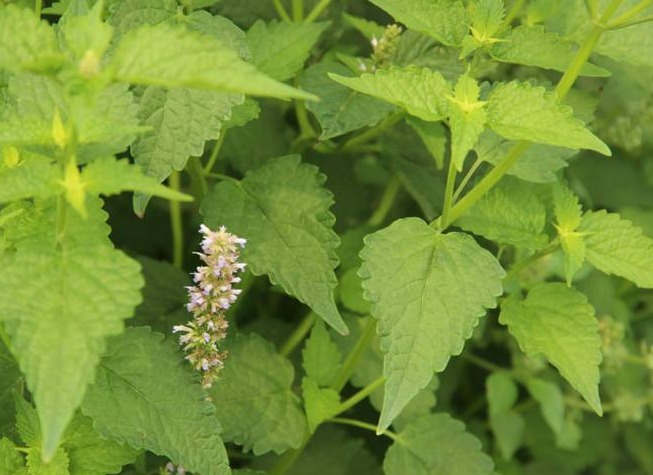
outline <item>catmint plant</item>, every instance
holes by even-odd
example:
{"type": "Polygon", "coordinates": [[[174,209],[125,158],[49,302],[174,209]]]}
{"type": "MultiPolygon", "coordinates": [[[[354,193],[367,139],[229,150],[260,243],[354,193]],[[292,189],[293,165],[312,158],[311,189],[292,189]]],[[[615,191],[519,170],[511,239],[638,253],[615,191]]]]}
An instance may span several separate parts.
{"type": "Polygon", "coordinates": [[[633,0],[0,0],[0,475],[303,475],[308,473],[340,475],[653,474],[653,341],[653,1],[633,0]]]}

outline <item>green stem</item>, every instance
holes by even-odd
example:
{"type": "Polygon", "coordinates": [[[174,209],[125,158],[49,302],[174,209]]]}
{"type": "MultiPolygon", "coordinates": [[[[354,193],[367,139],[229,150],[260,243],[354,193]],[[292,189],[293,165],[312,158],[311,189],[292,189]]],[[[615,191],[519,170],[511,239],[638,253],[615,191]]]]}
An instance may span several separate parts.
{"type": "Polygon", "coordinates": [[[292,15],[293,21],[297,22],[301,22],[303,19],[304,9],[304,5],[303,0],[292,0],[291,4],[292,6],[292,15]]]}
{"type": "Polygon", "coordinates": [[[559,243],[556,238],[556,240],[552,241],[548,246],[534,253],[522,260],[513,265],[509,271],[504,278],[504,280],[508,280],[518,274],[524,269],[541,258],[554,252],[560,247],[559,243]]]}
{"type": "Polygon", "coordinates": [[[449,225],[457,220],[497,183],[514,164],[517,160],[529,146],[528,142],[521,141],[515,144],[506,157],[487,173],[471,191],[462,197],[451,209],[447,221],[441,220],[442,229],[446,229],[449,225]]]}
{"type": "Polygon", "coordinates": [[[273,0],[273,3],[276,11],[279,16],[283,21],[290,22],[292,21],[284,6],[283,5],[281,0],[273,0]]]}
{"type": "Polygon", "coordinates": [[[308,23],[315,21],[324,10],[328,7],[332,0],[320,0],[320,1],[307,16],[305,20],[308,23]]]}
{"type": "Polygon", "coordinates": [[[226,133],[226,130],[223,130],[219,137],[216,141],[212,150],[211,154],[207,163],[203,170],[204,170],[204,174],[210,173],[212,170],[217,160],[219,153],[224,142],[225,137],[226,133]]]}
{"type": "Polygon", "coordinates": [[[310,439],[310,435],[306,435],[303,440],[301,445],[296,449],[288,450],[280,457],[275,465],[268,474],[270,475],[284,475],[290,467],[294,464],[301,454],[308,443],[310,439]]]}
{"type": "Polygon", "coordinates": [[[300,344],[311,329],[317,317],[314,312],[309,312],[283,344],[279,352],[282,356],[287,356],[300,344]]]}
{"type": "Polygon", "coordinates": [[[371,383],[366,386],[342,403],[337,409],[335,415],[341,414],[354,406],[366,398],[377,389],[382,386],[385,380],[384,376],[381,376],[375,380],[371,383]]]}
{"type": "Polygon", "coordinates": [[[57,244],[61,245],[66,233],[68,209],[68,205],[64,193],[61,193],[58,198],[57,205],[56,232],[56,238],[57,244]]]}
{"type": "Polygon", "coordinates": [[[205,175],[206,177],[215,179],[220,180],[225,180],[230,181],[236,184],[240,185],[240,180],[238,180],[238,179],[225,174],[217,173],[206,173],[205,175]]]}
{"type": "Polygon", "coordinates": [[[645,23],[653,21],[653,16],[648,16],[650,17],[646,17],[628,22],[622,23],[610,23],[607,28],[612,31],[633,26],[638,24],[645,23]]]}
{"type": "Polygon", "coordinates": [[[585,0],[585,5],[588,13],[590,17],[593,21],[597,18],[598,14],[598,9],[597,0],[585,0]]]}
{"type": "Polygon", "coordinates": [[[349,151],[354,148],[369,141],[370,140],[377,137],[401,120],[405,116],[405,112],[397,112],[386,117],[379,125],[375,126],[345,142],[340,149],[342,151],[349,151]]]}
{"type": "Polygon", "coordinates": [[[373,227],[379,227],[384,221],[393,205],[398,192],[401,187],[400,179],[396,176],[394,176],[388,183],[378,206],[369,220],[368,224],[373,227]]]}
{"type": "MultiPolygon", "coordinates": [[[[332,418],[327,420],[327,422],[338,424],[348,425],[368,430],[376,433],[377,428],[375,425],[361,421],[353,419],[345,418],[332,418]]],[[[397,434],[391,431],[387,430],[380,434],[386,436],[396,442],[401,444],[406,445],[405,441],[397,434]]]]}
{"type": "MultiPolygon", "coordinates": [[[[304,100],[295,100],[295,110],[296,116],[300,130],[300,135],[299,139],[302,140],[312,138],[317,136],[317,133],[311,124],[308,115],[304,100]]],[[[295,82],[295,87],[297,87],[299,83],[295,82]]]]}
{"type": "Polygon", "coordinates": [[[484,161],[479,158],[477,158],[468,171],[461,181],[460,185],[456,189],[453,195],[453,202],[455,203],[458,199],[460,195],[471,178],[479,167],[484,161]]]}
{"type": "Polygon", "coordinates": [[[35,2],[34,11],[37,16],[40,17],[42,12],[43,0],[35,0],[35,2]]]}
{"type": "MultiPolygon", "coordinates": [[[[446,220],[441,219],[441,225],[444,230],[459,218],[484,195],[499,182],[499,181],[529,147],[529,142],[521,141],[516,143],[503,160],[496,166],[467,194],[453,206],[446,220]]],[[[564,99],[582,70],[605,28],[603,25],[609,20],[623,0],[612,0],[601,17],[599,23],[594,25],[592,30],[581,46],[568,68],[563,75],[555,90],[560,100],[564,99]]]]}
{"type": "Polygon", "coordinates": [[[512,373],[512,370],[507,368],[502,367],[495,364],[482,358],[470,353],[463,353],[462,358],[477,366],[491,373],[502,372],[512,373]]]}
{"type": "MultiPolygon", "coordinates": [[[[173,247],[173,265],[178,268],[181,269],[183,265],[183,251],[184,247],[183,236],[183,225],[182,220],[181,203],[178,201],[174,200],[169,202],[169,207],[173,247]]],[[[169,184],[170,188],[176,191],[180,191],[180,173],[173,170],[169,178],[169,184]]]]}
{"type": "MultiPolygon", "coordinates": [[[[614,19],[614,21],[610,24],[619,24],[626,23],[644,10],[653,3],[653,0],[644,0],[642,1],[614,19]]],[[[608,28],[612,27],[609,24],[608,28]]]]}
{"type": "Polygon", "coordinates": [[[443,208],[441,219],[441,223],[447,223],[448,219],[451,209],[455,184],[455,180],[457,175],[457,171],[453,162],[453,160],[450,160],[444,197],[443,208]]]}
{"type": "Polygon", "coordinates": [[[503,24],[505,26],[509,26],[517,15],[520,13],[524,6],[525,0],[516,0],[504,19],[503,24]]]}
{"type": "Polygon", "coordinates": [[[190,157],[187,162],[186,169],[192,178],[194,183],[198,186],[200,191],[199,196],[195,197],[198,204],[201,204],[202,200],[208,192],[208,186],[206,178],[206,174],[204,170],[198,157],[190,157]]]}
{"type": "Polygon", "coordinates": [[[360,359],[369,345],[375,333],[376,327],[376,320],[369,316],[369,322],[356,342],[354,347],[347,357],[331,385],[331,388],[339,392],[340,392],[350,378],[360,359]]]}

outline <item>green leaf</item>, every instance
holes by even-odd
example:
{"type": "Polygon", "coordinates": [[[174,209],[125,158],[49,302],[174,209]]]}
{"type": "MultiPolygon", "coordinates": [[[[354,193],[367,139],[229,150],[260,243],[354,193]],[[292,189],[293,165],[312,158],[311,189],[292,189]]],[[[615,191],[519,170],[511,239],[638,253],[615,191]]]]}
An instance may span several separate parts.
{"type": "Polygon", "coordinates": [[[320,138],[324,140],[336,137],[363,127],[375,125],[385,116],[394,109],[391,105],[353,90],[334,81],[329,76],[330,72],[345,77],[350,77],[354,75],[347,67],[337,62],[325,61],[309,67],[300,77],[300,86],[305,90],[319,97],[321,101],[307,102],[305,107],[314,114],[322,130],[320,138]]]}
{"type": "Polygon", "coordinates": [[[653,40],[653,24],[649,21],[642,23],[611,31],[604,32],[595,48],[596,52],[609,57],[614,60],[620,62],[625,62],[636,66],[645,67],[649,67],[653,66],[653,58],[650,52],[649,46],[653,40]]]}
{"type": "Polygon", "coordinates": [[[330,336],[322,321],[317,320],[314,324],[313,328],[302,352],[302,364],[307,376],[319,386],[326,387],[332,383],[341,366],[341,354],[336,344],[332,341],[330,336]]]}
{"type": "Polygon", "coordinates": [[[417,419],[411,423],[400,433],[399,437],[387,451],[385,457],[383,466],[385,475],[492,475],[494,465],[491,458],[481,452],[481,443],[477,438],[466,432],[464,424],[444,413],[440,413],[417,419]]]}
{"type": "Polygon", "coordinates": [[[22,458],[17,450],[15,445],[9,438],[4,437],[0,439],[0,473],[8,475],[28,475],[22,458]]]}
{"type": "Polygon", "coordinates": [[[294,377],[293,366],[286,358],[278,354],[272,345],[257,335],[252,334],[248,336],[239,335],[229,347],[229,356],[219,378],[211,389],[211,395],[217,410],[223,428],[223,437],[227,440],[243,446],[245,451],[252,450],[256,456],[270,451],[281,453],[290,448],[296,448],[300,446],[306,430],[306,421],[298,400],[291,389],[294,377]]]}
{"type": "Polygon", "coordinates": [[[41,435],[41,427],[37,412],[35,408],[21,396],[15,392],[14,397],[16,413],[16,429],[22,441],[30,447],[37,448],[41,445],[42,440],[41,435]]]}
{"type": "Polygon", "coordinates": [[[339,242],[337,235],[331,230],[335,218],[329,211],[332,201],[332,194],[321,186],[325,178],[316,167],[302,163],[297,155],[269,160],[266,165],[250,173],[240,182],[230,180],[221,182],[210,192],[202,203],[201,210],[208,226],[214,228],[224,224],[230,231],[248,239],[248,245],[243,252],[243,260],[248,263],[255,275],[267,274],[273,284],[280,284],[284,290],[308,305],[331,326],[345,334],[347,330],[334,303],[334,289],[338,283],[333,269],[337,264],[337,257],[334,251],[339,242]]]}
{"type": "Polygon", "coordinates": [[[565,419],[565,405],[563,395],[561,389],[557,384],[544,380],[536,378],[530,378],[527,382],[527,388],[532,397],[539,403],[543,418],[556,435],[561,435],[565,419]]]}
{"type": "Polygon", "coordinates": [[[338,296],[343,305],[349,310],[362,315],[369,315],[370,313],[371,307],[368,301],[364,299],[361,277],[357,273],[358,269],[356,267],[352,267],[345,272],[341,277],[338,289],[338,296]]]}
{"type": "Polygon", "coordinates": [[[288,98],[313,99],[312,95],[278,82],[259,72],[254,66],[241,60],[236,53],[215,39],[186,30],[182,28],[160,24],[155,26],[143,26],[126,34],[117,47],[109,65],[115,79],[133,84],[150,85],[173,88],[178,87],[185,87],[255,95],[288,98]]]}
{"type": "MultiPolygon", "coordinates": [[[[20,371],[17,363],[3,342],[0,342],[0,438],[3,436],[13,434],[15,424],[14,405],[14,393],[19,390],[22,383],[20,371]]],[[[0,453],[2,453],[1,443],[0,439],[0,453]]],[[[0,460],[0,469],[3,463],[0,460]]]]}
{"type": "Polygon", "coordinates": [[[215,16],[205,10],[198,10],[198,6],[194,5],[195,11],[188,15],[186,25],[190,29],[206,35],[212,36],[226,46],[236,52],[240,58],[247,61],[251,61],[251,54],[248,47],[246,34],[230,20],[221,16],[215,16]]]}
{"type": "MultiPolygon", "coordinates": [[[[576,52],[570,43],[565,42],[563,38],[556,33],[545,31],[543,27],[536,25],[532,26],[520,25],[509,33],[489,50],[492,58],[500,62],[520,64],[565,72],[575,56],[576,52]]],[[[594,77],[604,77],[610,75],[610,71],[586,62],[579,75],[594,77]]]]}
{"type": "Polygon", "coordinates": [[[607,212],[603,210],[597,212],[589,211],[582,216],[578,231],[583,237],[586,249],[587,260],[598,269],[608,274],[614,274],[626,278],[642,288],[653,288],[653,240],[643,235],[640,228],[633,226],[631,222],[623,219],[617,214],[607,212]]]}
{"type": "Polygon", "coordinates": [[[152,332],[148,327],[132,327],[120,336],[111,339],[100,364],[95,382],[88,390],[82,406],[83,412],[94,420],[95,429],[104,437],[128,444],[137,449],[145,449],[168,458],[176,464],[181,464],[190,471],[209,475],[230,474],[227,456],[220,435],[220,424],[215,416],[213,405],[207,401],[207,394],[200,386],[173,344],[163,341],[163,335],[152,332]]]}
{"type": "Polygon", "coordinates": [[[144,25],[154,25],[165,22],[173,17],[177,12],[177,2],[174,0],[122,0],[110,4],[109,13],[107,20],[108,23],[114,26],[114,42],[120,40],[125,34],[134,29],[144,25]]]}
{"type": "Polygon", "coordinates": [[[497,372],[488,377],[486,381],[486,388],[489,410],[489,418],[491,427],[501,454],[505,460],[510,460],[524,441],[525,429],[525,422],[522,416],[513,410],[518,397],[518,389],[513,379],[505,373],[497,372]]]}
{"type": "Polygon", "coordinates": [[[320,424],[331,417],[336,414],[340,404],[340,397],[338,392],[329,388],[320,388],[314,380],[308,377],[302,378],[302,394],[304,402],[309,432],[312,434],[320,424]]]}
{"type": "Polygon", "coordinates": [[[93,429],[93,421],[88,417],[78,413],[67,428],[62,445],[69,458],[69,471],[71,475],[102,475],[120,473],[123,466],[134,461],[138,452],[129,446],[121,444],[113,440],[103,438],[93,429]]]}
{"type": "Polygon", "coordinates": [[[411,116],[406,119],[407,124],[416,132],[435,161],[437,169],[440,170],[444,167],[446,143],[447,142],[445,130],[441,123],[427,122],[411,116]]]}
{"type": "Polygon", "coordinates": [[[82,172],[82,180],[85,187],[89,192],[108,196],[120,193],[127,190],[145,193],[175,201],[193,201],[191,196],[163,186],[154,178],[144,175],[138,166],[130,164],[128,160],[118,160],[113,157],[106,157],[97,159],[85,167],[82,172]]]}
{"type": "Polygon", "coordinates": [[[581,121],[573,117],[571,108],[560,104],[555,93],[546,91],[543,87],[533,86],[529,83],[514,81],[500,84],[490,94],[487,107],[488,117],[488,124],[496,133],[510,140],[524,140],[540,143],[565,147],[594,150],[605,155],[612,155],[606,144],[588,130],[581,121]]]}
{"type": "MultiPolygon", "coordinates": [[[[431,220],[438,216],[444,199],[445,181],[444,173],[438,172],[437,163],[417,133],[408,125],[400,123],[383,136],[382,143],[383,155],[389,162],[389,167],[399,176],[403,185],[420,207],[426,219],[431,220]]],[[[440,124],[431,122],[427,124],[440,126],[444,134],[444,127],[440,124]]]]}
{"type": "MultiPolygon", "coordinates": [[[[141,98],[138,114],[143,123],[153,129],[140,137],[131,147],[131,151],[135,158],[136,164],[140,165],[146,175],[154,177],[159,181],[166,179],[173,170],[182,170],[190,156],[202,156],[206,141],[219,138],[224,124],[231,116],[232,107],[243,102],[244,98],[239,94],[227,94],[219,92],[197,90],[181,88],[168,90],[156,87],[148,87],[141,98]]],[[[134,201],[135,212],[142,215],[152,192],[136,195],[134,201]]]]}
{"type": "Polygon", "coordinates": [[[442,120],[446,113],[447,109],[446,95],[451,93],[450,87],[442,75],[438,72],[423,68],[411,66],[405,68],[394,67],[386,70],[380,70],[373,74],[366,73],[359,77],[347,77],[335,74],[328,74],[333,80],[354,90],[377,98],[403,108],[410,114],[426,121],[437,121],[442,120]]]}
{"type": "Polygon", "coordinates": [[[466,230],[485,237],[501,244],[506,244],[530,250],[537,250],[546,245],[549,239],[544,230],[547,219],[546,207],[533,191],[533,185],[509,177],[504,179],[487,193],[465,214],[457,221],[457,225],[466,230]]]}
{"type": "Polygon", "coordinates": [[[28,451],[26,460],[29,475],[69,475],[69,459],[67,454],[62,448],[58,448],[49,461],[46,462],[40,449],[36,448],[33,448],[28,451]]]}
{"type": "Polygon", "coordinates": [[[457,46],[461,44],[463,38],[468,32],[470,21],[466,10],[462,2],[449,0],[370,0],[376,5],[384,10],[392,16],[399,22],[405,24],[408,28],[432,37],[447,46],[457,46]]]}
{"type": "Polygon", "coordinates": [[[279,81],[285,81],[292,78],[301,70],[313,47],[321,35],[329,24],[328,22],[316,23],[293,23],[273,21],[267,24],[259,19],[247,32],[247,43],[252,55],[252,62],[258,70],[279,81]]]}
{"type": "MultiPolygon", "coordinates": [[[[74,12],[71,7],[67,10],[58,23],[62,43],[65,45],[63,49],[68,52],[71,60],[76,63],[78,71],[84,75],[83,61],[90,55],[98,62],[110,45],[113,34],[113,27],[102,21],[103,9],[103,3],[96,4],[89,10],[85,2],[81,2],[84,8],[74,12]]],[[[93,76],[97,71],[91,71],[93,76]]]]}
{"type": "Polygon", "coordinates": [[[55,181],[61,178],[61,171],[60,167],[54,165],[48,160],[33,158],[28,158],[11,167],[2,167],[0,164],[0,203],[5,202],[9,202],[34,197],[47,197],[55,194],[62,190],[56,185],[55,181]]]}
{"type": "Polygon", "coordinates": [[[63,59],[59,51],[54,31],[46,22],[39,19],[32,10],[12,5],[5,6],[0,7],[0,70],[5,69],[15,73],[23,70],[44,71],[60,63],[63,59]]]}
{"type": "Polygon", "coordinates": [[[485,309],[496,306],[496,297],[502,293],[501,281],[505,273],[494,257],[475,243],[470,236],[460,233],[439,234],[422,220],[415,218],[397,220],[387,228],[366,237],[366,245],[361,254],[363,265],[360,271],[367,299],[373,303],[372,314],[379,321],[377,330],[381,338],[381,347],[384,354],[385,397],[378,430],[384,431],[418,391],[429,383],[435,371],[443,371],[452,355],[460,354],[466,339],[470,337],[485,309]]]}
{"type": "MultiPolygon", "coordinates": [[[[531,144],[512,167],[507,171],[507,175],[512,175],[526,181],[537,183],[552,183],[558,180],[556,172],[568,166],[567,159],[576,154],[576,150],[567,148],[541,144],[531,144]]],[[[475,147],[475,151],[479,159],[490,163],[495,166],[504,159],[515,144],[515,142],[505,140],[490,130],[486,130],[481,136],[475,147]]]]}
{"type": "Polygon", "coordinates": [[[557,184],[553,190],[554,211],[557,222],[555,225],[561,245],[565,255],[565,273],[568,286],[570,285],[574,275],[581,267],[585,260],[586,256],[586,248],[584,239],[582,234],[576,231],[581,221],[581,207],[578,201],[578,197],[565,185],[561,184],[557,184]]]}
{"type": "Polygon", "coordinates": [[[601,349],[601,339],[598,332],[598,324],[594,315],[594,310],[582,293],[561,283],[540,283],[531,289],[526,299],[521,302],[512,296],[503,303],[499,321],[506,326],[519,344],[521,349],[530,356],[542,355],[559,370],[562,375],[585,399],[600,416],[602,412],[598,389],[599,377],[599,365],[602,358],[601,349]]]}
{"type": "Polygon", "coordinates": [[[504,3],[503,0],[479,0],[476,5],[472,17],[472,32],[482,40],[492,39],[501,29],[505,15],[504,3]]]}
{"type": "Polygon", "coordinates": [[[365,440],[361,438],[353,438],[350,433],[334,425],[322,425],[317,432],[311,437],[310,441],[297,460],[287,471],[287,475],[304,475],[312,473],[319,467],[319,475],[381,475],[382,471],[376,458],[369,449],[365,440]]]}
{"type": "Polygon", "coordinates": [[[465,73],[458,80],[454,88],[454,94],[449,100],[447,115],[449,119],[449,126],[451,130],[451,159],[457,170],[462,171],[464,160],[468,153],[474,146],[484,129],[487,118],[485,107],[486,103],[479,100],[480,88],[475,80],[465,73]]]}
{"type": "Polygon", "coordinates": [[[0,301],[4,302],[0,316],[12,340],[13,348],[36,404],[43,433],[43,453],[46,458],[52,457],[59,444],[64,430],[82,399],[87,385],[94,378],[96,365],[104,351],[106,337],[120,333],[123,329],[123,320],[131,316],[141,299],[140,290],[143,284],[138,264],[118,250],[88,242],[85,247],[72,247],[61,253],[49,248],[18,253],[5,259],[0,276],[0,301]]]}

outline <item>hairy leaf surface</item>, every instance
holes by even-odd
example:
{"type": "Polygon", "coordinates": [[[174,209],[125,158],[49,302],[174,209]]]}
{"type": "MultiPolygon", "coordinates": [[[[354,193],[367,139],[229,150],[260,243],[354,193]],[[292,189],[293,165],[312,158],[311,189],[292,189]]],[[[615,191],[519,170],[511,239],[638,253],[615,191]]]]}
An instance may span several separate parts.
{"type": "Polygon", "coordinates": [[[360,253],[364,261],[360,271],[367,299],[373,302],[372,314],[379,322],[377,331],[381,337],[381,348],[384,355],[385,397],[378,430],[386,429],[403,408],[431,380],[434,371],[443,371],[451,356],[459,354],[485,310],[496,306],[496,297],[502,293],[503,269],[492,255],[477,244],[470,236],[460,233],[439,234],[420,219],[408,218],[396,221],[389,227],[366,237],[366,248],[360,253]]]}
{"type": "Polygon", "coordinates": [[[338,284],[333,268],[338,264],[335,249],[340,241],[332,229],[334,219],[329,210],[332,203],[332,194],[321,186],[324,182],[324,176],[319,174],[316,167],[301,163],[299,156],[287,156],[268,161],[266,165],[250,173],[240,182],[230,180],[219,183],[207,196],[202,204],[201,211],[210,227],[226,226],[233,232],[249,240],[243,252],[243,259],[256,275],[267,274],[272,282],[280,284],[289,293],[308,305],[330,325],[342,333],[347,331],[335,305],[333,288],[338,284]]]}
{"type": "Polygon", "coordinates": [[[95,382],[89,389],[81,409],[94,420],[96,430],[105,437],[124,442],[135,448],[144,449],[167,457],[175,463],[205,475],[226,475],[230,473],[227,455],[220,436],[221,426],[214,414],[215,409],[174,345],[163,341],[163,335],[152,332],[148,327],[134,327],[111,340],[100,364],[95,382]]]}

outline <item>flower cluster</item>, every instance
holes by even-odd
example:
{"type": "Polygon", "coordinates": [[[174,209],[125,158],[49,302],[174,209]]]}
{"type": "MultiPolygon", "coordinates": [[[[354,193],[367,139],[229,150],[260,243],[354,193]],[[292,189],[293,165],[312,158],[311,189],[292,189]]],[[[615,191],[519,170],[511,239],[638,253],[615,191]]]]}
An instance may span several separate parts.
{"type": "Polygon", "coordinates": [[[379,40],[375,37],[372,38],[371,43],[373,50],[371,58],[373,60],[375,67],[374,69],[389,67],[391,64],[397,49],[397,44],[403,30],[401,27],[395,24],[391,24],[385,30],[383,35],[379,40]]]}
{"type": "Polygon", "coordinates": [[[160,475],[186,475],[186,471],[182,465],[176,466],[171,462],[169,462],[164,467],[159,470],[160,475]]]}
{"type": "Polygon", "coordinates": [[[245,268],[245,264],[238,262],[240,248],[244,247],[246,240],[227,232],[223,225],[218,231],[212,231],[206,226],[202,224],[199,231],[204,237],[201,243],[202,253],[197,253],[204,264],[196,269],[193,279],[196,285],[187,287],[189,299],[187,309],[194,317],[185,325],[173,326],[173,332],[183,333],[179,338],[179,343],[187,354],[186,358],[202,376],[201,381],[203,387],[209,388],[224,365],[226,352],[219,349],[219,344],[226,336],[228,324],[225,318],[225,312],[236,300],[241,291],[232,287],[242,280],[236,275],[245,268]]]}

